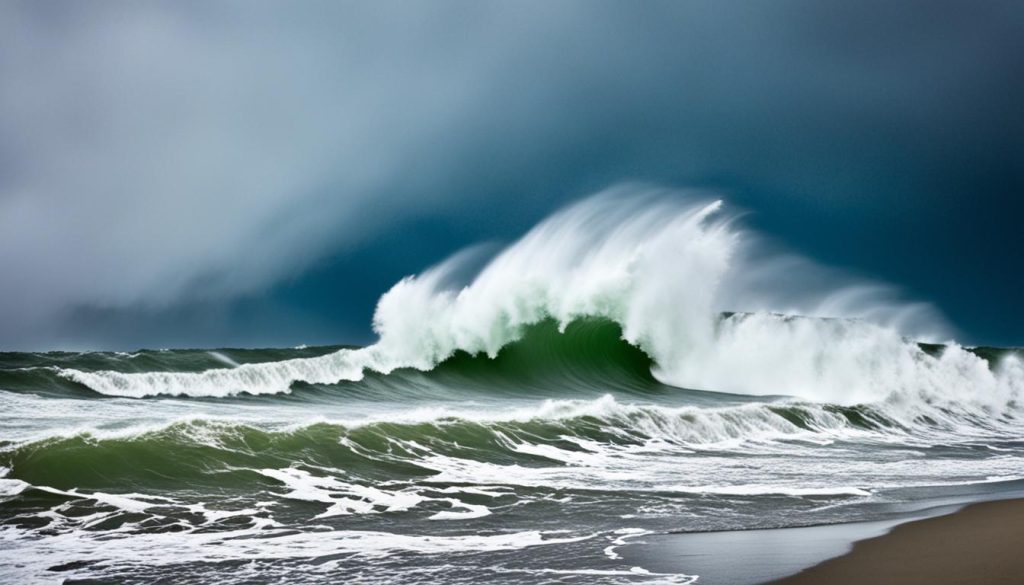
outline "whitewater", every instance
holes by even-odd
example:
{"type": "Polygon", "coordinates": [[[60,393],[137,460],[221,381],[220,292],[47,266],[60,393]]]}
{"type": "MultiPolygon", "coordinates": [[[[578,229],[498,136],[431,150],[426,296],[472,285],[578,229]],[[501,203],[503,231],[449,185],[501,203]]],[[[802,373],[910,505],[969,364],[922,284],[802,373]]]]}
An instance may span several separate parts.
{"type": "Polygon", "coordinates": [[[626,185],[585,199],[551,216],[491,258],[475,247],[396,284],[379,299],[372,323],[379,340],[368,346],[18,354],[0,356],[0,581],[73,583],[75,579],[147,583],[173,575],[177,582],[318,582],[329,577],[352,582],[630,582],[715,583],[713,574],[650,571],[633,552],[665,533],[768,528],[886,519],[949,504],[1024,490],[1024,359],[1017,349],[961,346],[941,316],[927,304],[902,300],[896,287],[859,279],[788,252],[744,226],[741,214],[714,198],[626,185]]]}

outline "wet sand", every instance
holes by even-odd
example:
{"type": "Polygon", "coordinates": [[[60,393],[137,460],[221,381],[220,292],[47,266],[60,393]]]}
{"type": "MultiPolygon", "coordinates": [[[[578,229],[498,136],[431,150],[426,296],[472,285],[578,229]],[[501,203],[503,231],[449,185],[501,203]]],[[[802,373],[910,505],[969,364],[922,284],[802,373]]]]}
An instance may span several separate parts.
{"type": "Polygon", "coordinates": [[[1024,498],[973,504],[956,513],[903,524],[896,527],[888,534],[856,543],[848,554],[824,562],[790,577],[771,582],[776,585],[837,585],[875,583],[891,583],[903,585],[1018,585],[1024,582],[1024,498]]]}

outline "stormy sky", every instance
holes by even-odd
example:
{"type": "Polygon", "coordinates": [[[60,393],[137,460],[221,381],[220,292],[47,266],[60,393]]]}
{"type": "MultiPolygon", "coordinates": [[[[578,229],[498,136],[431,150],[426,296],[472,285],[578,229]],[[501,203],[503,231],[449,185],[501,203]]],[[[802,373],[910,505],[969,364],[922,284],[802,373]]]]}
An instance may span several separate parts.
{"type": "Polygon", "coordinates": [[[113,348],[367,342],[374,300],[395,281],[478,241],[509,241],[561,205],[616,183],[638,182],[719,192],[746,211],[749,224],[817,261],[901,286],[908,296],[931,301],[957,326],[957,337],[969,343],[1024,345],[1024,228],[1024,5],[1017,1],[705,2],[338,2],[35,2],[0,3],[0,349],[113,348]]]}

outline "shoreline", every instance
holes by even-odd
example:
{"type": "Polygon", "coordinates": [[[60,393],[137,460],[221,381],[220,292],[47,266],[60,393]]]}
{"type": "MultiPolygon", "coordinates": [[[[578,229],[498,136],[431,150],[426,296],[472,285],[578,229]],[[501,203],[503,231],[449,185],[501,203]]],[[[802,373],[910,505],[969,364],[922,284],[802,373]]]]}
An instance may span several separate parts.
{"type": "Polygon", "coordinates": [[[824,561],[793,575],[768,582],[772,585],[812,585],[824,583],[839,585],[871,583],[899,583],[903,585],[920,585],[942,583],[961,585],[1012,585],[1020,583],[1024,570],[1024,557],[1021,546],[1024,541],[1024,499],[1009,499],[972,503],[953,513],[899,524],[884,534],[856,542],[848,553],[824,561]]]}
{"type": "MultiPolygon", "coordinates": [[[[699,585],[779,585],[891,583],[1007,584],[1020,582],[1019,575],[1024,574],[1024,553],[1021,563],[1009,569],[1010,578],[986,571],[976,580],[953,580],[960,573],[946,569],[946,563],[957,563],[958,554],[964,554],[987,567],[1004,564],[1005,551],[989,554],[1000,547],[988,545],[988,539],[1018,545],[1012,552],[1017,554],[1024,539],[1024,490],[1017,484],[1012,488],[993,493],[973,491],[935,499],[907,509],[895,510],[887,518],[843,523],[760,529],[665,533],[648,536],[617,549],[621,559],[656,573],[694,575],[699,585]],[[912,542],[919,552],[905,550],[903,542],[912,542]],[[904,567],[909,575],[894,572],[892,567],[904,567]]],[[[1012,553],[1008,562],[1017,562],[1012,553]]]]}

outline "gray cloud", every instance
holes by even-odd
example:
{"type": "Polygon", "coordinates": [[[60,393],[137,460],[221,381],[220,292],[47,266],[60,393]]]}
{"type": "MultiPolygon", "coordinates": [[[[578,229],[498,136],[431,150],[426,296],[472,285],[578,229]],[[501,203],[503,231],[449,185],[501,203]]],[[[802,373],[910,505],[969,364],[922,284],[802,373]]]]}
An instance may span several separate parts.
{"type": "Polygon", "coordinates": [[[405,149],[424,135],[432,121],[451,117],[465,90],[457,79],[436,79],[434,95],[407,95],[441,72],[437,67],[414,68],[431,62],[430,55],[420,53],[405,71],[387,37],[376,40],[391,53],[376,54],[375,45],[353,38],[364,23],[335,17],[336,29],[319,26],[311,15],[302,26],[280,23],[285,11],[255,10],[237,21],[228,6],[206,8],[178,5],[107,4],[91,6],[8,4],[0,27],[3,89],[0,105],[5,177],[0,204],[0,270],[8,276],[2,290],[7,335],[23,335],[66,308],[81,305],[114,306],[169,303],[184,296],[233,295],[257,289],[299,270],[331,243],[361,237],[383,213],[393,203],[377,201],[373,187],[400,169],[405,149]]]}
{"type": "Polygon", "coordinates": [[[1010,72],[1017,72],[1019,10],[1011,4],[868,3],[856,9],[813,2],[741,3],[359,3],[197,2],[138,3],[12,2],[0,6],[0,275],[0,347],[60,342],[63,322],[74,310],[147,310],[256,294],[307,269],[325,255],[369,238],[394,237],[387,229],[402,217],[448,212],[459,203],[514,214],[551,204],[523,174],[566,186],[583,176],[626,178],[652,160],[684,177],[730,172],[797,195],[831,197],[836,206],[895,204],[857,199],[855,189],[827,188],[864,172],[897,172],[916,154],[900,147],[900,136],[935,137],[912,144],[941,159],[944,139],[956,135],[959,148],[982,150],[1013,127],[998,122],[1019,107],[1019,93],[992,90],[1010,72]],[[856,157],[843,155],[891,134],[894,148],[856,157]],[[494,195],[510,185],[528,188],[513,198],[494,195]]]}

